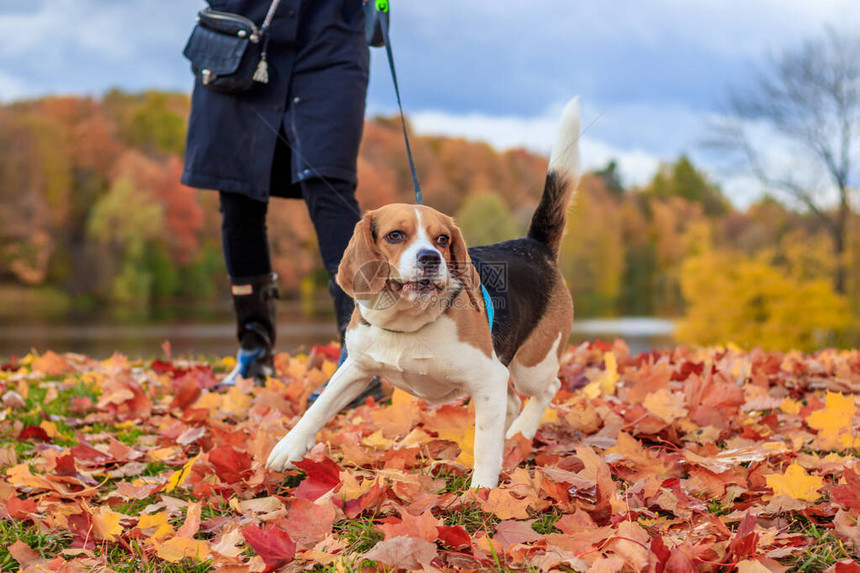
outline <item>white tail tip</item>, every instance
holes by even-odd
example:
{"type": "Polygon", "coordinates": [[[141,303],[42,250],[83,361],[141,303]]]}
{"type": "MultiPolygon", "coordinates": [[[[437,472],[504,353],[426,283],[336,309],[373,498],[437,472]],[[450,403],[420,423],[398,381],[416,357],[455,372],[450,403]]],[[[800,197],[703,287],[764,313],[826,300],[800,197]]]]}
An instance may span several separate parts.
{"type": "Polygon", "coordinates": [[[548,171],[570,176],[576,176],[579,171],[579,151],[580,125],[580,110],[578,96],[568,102],[563,111],[557,137],[552,150],[548,167],[548,171]]]}

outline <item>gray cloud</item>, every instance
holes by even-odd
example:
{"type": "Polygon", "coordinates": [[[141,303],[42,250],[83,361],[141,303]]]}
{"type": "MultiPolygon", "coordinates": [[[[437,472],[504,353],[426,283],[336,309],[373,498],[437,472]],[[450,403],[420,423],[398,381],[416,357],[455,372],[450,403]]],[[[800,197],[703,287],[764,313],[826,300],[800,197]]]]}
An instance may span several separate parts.
{"type": "MultiPolygon", "coordinates": [[[[500,146],[523,145],[540,148],[535,136],[555,118],[555,110],[572,95],[581,94],[585,115],[599,118],[589,130],[584,148],[594,162],[616,154],[636,182],[647,176],[648,167],[688,151],[720,177],[720,167],[696,148],[706,119],[713,114],[728,83],[742,84],[749,74],[751,64],[806,37],[818,35],[827,24],[844,30],[848,22],[860,23],[860,4],[854,0],[760,0],[756,1],[620,0],[613,2],[574,2],[570,0],[536,0],[520,2],[434,0],[430,2],[393,0],[392,36],[406,108],[423,130],[450,131],[458,124],[470,137],[488,139],[500,146]]],[[[57,92],[98,94],[113,86],[135,91],[148,88],[190,90],[191,76],[181,52],[202,0],[4,0],[0,6],[0,101],[57,92]]],[[[395,111],[394,95],[383,50],[374,50],[368,104],[369,114],[395,111]]],[[[749,195],[751,187],[748,181],[735,187],[749,195]]]]}

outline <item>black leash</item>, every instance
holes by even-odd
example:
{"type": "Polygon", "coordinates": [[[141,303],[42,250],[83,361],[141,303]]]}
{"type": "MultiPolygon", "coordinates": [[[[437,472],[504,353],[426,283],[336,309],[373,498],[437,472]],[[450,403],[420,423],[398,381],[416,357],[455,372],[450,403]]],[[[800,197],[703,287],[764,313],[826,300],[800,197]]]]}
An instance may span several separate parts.
{"type": "MultiPolygon", "coordinates": [[[[387,17],[379,16],[379,22],[381,26],[387,55],[400,114],[402,128],[406,146],[414,190],[416,203],[423,206],[423,195],[420,187],[407,130],[395,68],[388,27],[389,22],[387,17]]],[[[375,2],[375,9],[381,12],[389,12],[388,1],[381,2],[375,2]]]]}

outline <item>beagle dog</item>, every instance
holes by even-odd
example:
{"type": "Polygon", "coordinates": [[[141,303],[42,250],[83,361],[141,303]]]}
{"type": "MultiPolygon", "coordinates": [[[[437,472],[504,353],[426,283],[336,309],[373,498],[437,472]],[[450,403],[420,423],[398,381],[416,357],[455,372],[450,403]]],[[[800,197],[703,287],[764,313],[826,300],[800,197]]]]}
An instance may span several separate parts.
{"type": "Polygon", "coordinates": [[[356,307],[345,336],[348,358],[334,374],[324,391],[287,435],[273,448],[266,465],[272,471],[283,471],[302,458],[313,445],[319,429],[364,389],[374,375],[381,375],[394,386],[430,402],[445,402],[464,395],[470,396],[476,413],[475,458],[471,487],[496,487],[501,469],[505,438],[520,433],[527,439],[533,439],[545,409],[559,388],[559,359],[571,331],[574,305],[557,262],[568,207],[578,180],[579,105],[575,98],[565,108],[558,136],[551,155],[544,190],[526,237],[468,250],[453,218],[424,205],[392,204],[367,213],[356,226],[337,273],[336,282],[355,299],[356,307]],[[519,393],[530,398],[522,411],[519,393]]]}

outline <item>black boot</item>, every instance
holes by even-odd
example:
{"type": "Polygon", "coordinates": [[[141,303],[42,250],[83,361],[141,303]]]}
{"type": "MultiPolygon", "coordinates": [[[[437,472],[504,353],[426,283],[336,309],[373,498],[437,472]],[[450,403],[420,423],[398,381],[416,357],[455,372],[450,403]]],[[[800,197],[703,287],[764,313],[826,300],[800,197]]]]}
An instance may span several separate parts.
{"type": "MultiPolygon", "coordinates": [[[[355,307],[353,299],[343,291],[334,279],[337,269],[329,269],[329,290],[334,303],[337,325],[341,346],[341,351],[338,366],[342,365],[348,356],[345,342],[345,334],[355,307]]],[[[361,394],[348,404],[345,408],[354,408],[362,405],[368,396],[372,396],[376,402],[381,402],[385,397],[379,376],[374,376],[368,386],[361,394]]],[[[311,394],[308,400],[308,405],[312,404],[319,396],[325,385],[323,385],[320,389],[311,394]]]]}
{"type": "Polygon", "coordinates": [[[274,375],[273,350],[276,339],[275,306],[274,300],[280,297],[277,286],[277,275],[272,273],[254,277],[242,278],[231,278],[231,288],[237,325],[237,335],[240,345],[236,367],[220,384],[220,386],[231,386],[235,384],[238,377],[253,378],[257,384],[265,384],[266,377],[274,375]]]}

